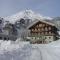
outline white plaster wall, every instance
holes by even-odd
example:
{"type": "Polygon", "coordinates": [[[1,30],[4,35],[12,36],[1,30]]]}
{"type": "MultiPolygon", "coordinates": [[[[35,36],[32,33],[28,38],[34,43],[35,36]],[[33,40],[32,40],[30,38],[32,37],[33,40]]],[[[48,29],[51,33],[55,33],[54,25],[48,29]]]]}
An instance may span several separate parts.
{"type": "MultiPolygon", "coordinates": [[[[46,41],[46,43],[52,42],[54,40],[54,36],[43,36],[44,41],[46,41]],[[49,37],[50,37],[50,38],[49,37]]],[[[38,41],[39,40],[39,37],[29,37],[30,40],[33,42],[35,41],[38,41]]],[[[40,39],[40,40],[42,40],[40,39]]]]}
{"type": "Polygon", "coordinates": [[[46,37],[45,41],[48,43],[53,41],[54,40],[54,36],[44,36],[46,37]],[[49,37],[50,37],[50,38],[49,39],[49,37]]]}

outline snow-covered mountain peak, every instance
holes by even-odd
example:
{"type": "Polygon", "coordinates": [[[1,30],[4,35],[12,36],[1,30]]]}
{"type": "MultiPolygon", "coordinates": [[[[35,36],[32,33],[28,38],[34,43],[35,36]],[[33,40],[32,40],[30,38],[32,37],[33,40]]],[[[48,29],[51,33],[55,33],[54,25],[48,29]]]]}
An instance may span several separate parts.
{"type": "Polygon", "coordinates": [[[12,23],[14,23],[22,18],[34,20],[37,19],[52,19],[49,17],[45,17],[39,14],[34,12],[31,10],[26,10],[22,11],[14,15],[5,17],[5,18],[3,19],[8,20],[12,23]]]}

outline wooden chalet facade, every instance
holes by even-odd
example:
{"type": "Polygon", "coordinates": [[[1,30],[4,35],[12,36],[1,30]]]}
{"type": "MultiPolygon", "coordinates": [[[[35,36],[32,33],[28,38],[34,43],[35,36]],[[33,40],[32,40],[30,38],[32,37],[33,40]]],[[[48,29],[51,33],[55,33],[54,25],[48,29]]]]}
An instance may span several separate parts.
{"type": "Polygon", "coordinates": [[[53,24],[49,22],[37,20],[38,21],[34,22],[28,27],[29,31],[28,37],[30,37],[31,41],[30,39],[31,43],[48,43],[53,41],[57,39],[56,38],[57,34],[58,36],[57,29],[54,24],[53,24]]]}

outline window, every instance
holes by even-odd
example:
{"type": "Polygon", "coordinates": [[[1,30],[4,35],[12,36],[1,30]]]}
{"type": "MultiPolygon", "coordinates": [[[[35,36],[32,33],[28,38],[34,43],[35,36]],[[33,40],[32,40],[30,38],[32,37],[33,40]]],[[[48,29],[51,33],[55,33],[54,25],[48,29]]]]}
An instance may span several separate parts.
{"type": "Polygon", "coordinates": [[[49,31],[49,34],[51,34],[51,31],[49,31]]]}
{"type": "Polygon", "coordinates": [[[31,30],[34,31],[34,29],[31,30]]]}
{"type": "Polygon", "coordinates": [[[36,37],[32,37],[33,41],[35,38],[36,37]]]}
{"type": "Polygon", "coordinates": [[[48,31],[48,29],[49,28],[45,27],[45,31],[48,31]]]}
{"type": "Polygon", "coordinates": [[[48,34],[48,32],[45,32],[45,34],[48,34]]]}
{"type": "Polygon", "coordinates": [[[37,29],[35,27],[35,32],[37,32],[37,29]]]}
{"type": "Polygon", "coordinates": [[[46,24],[42,24],[43,28],[45,25],[46,24]]]}
{"type": "Polygon", "coordinates": [[[39,40],[39,37],[36,38],[39,40]]]}
{"type": "Polygon", "coordinates": [[[33,37],[32,38],[33,40],[33,37]]]}
{"type": "Polygon", "coordinates": [[[40,29],[43,31],[44,31],[44,28],[40,29]]]}
{"type": "Polygon", "coordinates": [[[43,32],[40,34],[44,34],[44,32],[43,32]]]}
{"type": "Polygon", "coordinates": [[[47,37],[44,38],[47,39],[47,37]]]}
{"type": "Polygon", "coordinates": [[[48,24],[45,25],[48,26],[48,24]]]}
{"type": "Polygon", "coordinates": [[[36,36],[35,39],[36,41],[36,36]]]}
{"type": "Polygon", "coordinates": [[[51,37],[48,38],[51,39],[51,37]]]}
{"type": "Polygon", "coordinates": [[[32,37],[32,39],[35,39],[35,37],[32,37]]]}
{"type": "Polygon", "coordinates": [[[49,30],[51,30],[51,27],[49,27],[49,30]]]}
{"type": "Polygon", "coordinates": [[[38,26],[39,25],[35,26],[38,27],[38,26]]]}
{"type": "Polygon", "coordinates": [[[39,27],[38,30],[39,31],[40,31],[39,27]]]}
{"type": "Polygon", "coordinates": [[[39,24],[39,27],[42,27],[42,24],[39,24]]]}
{"type": "Polygon", "coordinates": [[[38,38],[42,40],[42,36],[41,36],[38,38]]]}

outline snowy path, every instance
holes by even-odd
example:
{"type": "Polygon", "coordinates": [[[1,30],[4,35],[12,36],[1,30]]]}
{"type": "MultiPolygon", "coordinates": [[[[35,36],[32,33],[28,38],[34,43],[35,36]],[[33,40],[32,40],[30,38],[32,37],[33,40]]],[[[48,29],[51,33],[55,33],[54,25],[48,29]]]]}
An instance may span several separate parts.
{"type": "MultiPolygon", "coordinates": [[[[40,55],[39,54],[40,59],[37,58],[36,60],[54,60],[50,54],[48,53],[47,49],[44,48],[44,46],[35,46],[39,49],[35,49],[38,50],[38,51],[40,55]]],[[[35,54],[35,56],[36,56],[36,55],[35,54]]]]}
{"type": "MultiPolygon", "coordinates": [[[[0,60],[60,60],[60,45],[55,45],[57,46],[51,45],[46,45],[32,44],[27,43],[23,42],[19,43],[14,44],[16,43],[11,43],[10,41],[6,42],[7,41],[3,42],[0,42],[0,60]]],[[[60,43],[59,42],[59,44],[60,44],[60,43]]]]}
{"type": "MultiPolygon", "coordinates": [[[[40,60],[60,60],[60,47],[47,46],[42,45],[40,46],[37,45],[36,47],[39,48],[36,50],[39,50],[40,56],[40,60]]],[[[37,59],[36,58],[36,60],[37,60],[37,59]]],[[[39,60],[39,59],[38,58],[38,60],[39,60]]]]}

